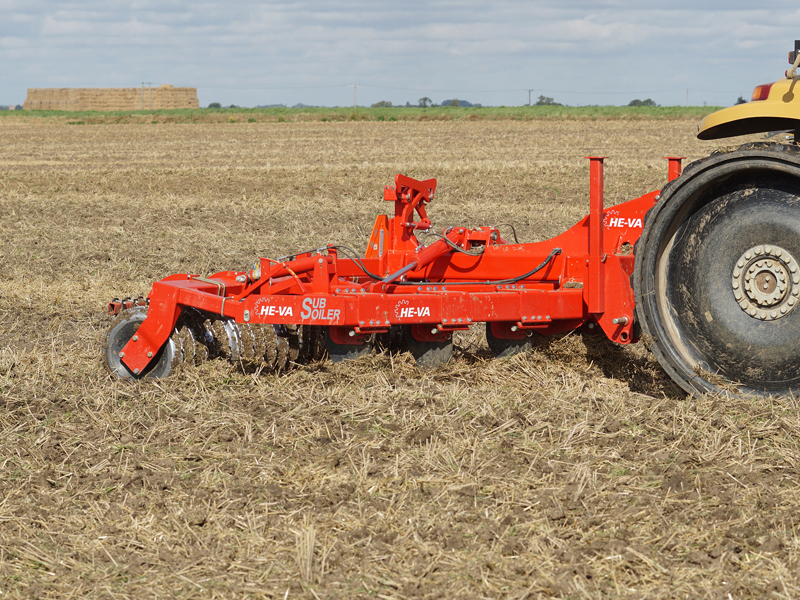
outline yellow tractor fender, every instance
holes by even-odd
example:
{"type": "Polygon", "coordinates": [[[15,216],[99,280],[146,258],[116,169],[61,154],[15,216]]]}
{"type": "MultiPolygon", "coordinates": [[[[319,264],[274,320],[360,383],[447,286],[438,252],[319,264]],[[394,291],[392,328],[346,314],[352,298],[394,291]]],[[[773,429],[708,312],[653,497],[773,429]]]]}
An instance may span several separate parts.
{"type": "MultiPolygon", "coordinates": [[[[798,77],[794,76],[790,79],[783,79],[773,83],[759,86],[755,89],[752,101],[720,110],[705,117],[700,123],[697,138],[704,140],[708,140],[773,131],[800,129],[800,88],[798,88],[798,77]]],[[[793,69],[786,73],[792,73],[793,69]]]]}

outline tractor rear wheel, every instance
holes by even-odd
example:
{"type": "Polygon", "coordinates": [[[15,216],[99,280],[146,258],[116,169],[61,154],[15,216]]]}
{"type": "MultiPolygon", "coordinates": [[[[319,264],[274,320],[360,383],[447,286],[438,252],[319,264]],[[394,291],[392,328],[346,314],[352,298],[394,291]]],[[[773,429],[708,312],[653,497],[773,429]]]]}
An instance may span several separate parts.
{"type": "Polygon", "coordinates": [[[717,152],[688,166],[681,177],[666,184],[659,202],[648,213],[641,238],[637,242],[634,281],[637,316],[644,335],[652,339],[652,350],[667,373],[689,393],[732,391],[758,395],[786,395],[800,392],[800,263],[800,147],[757,142],[726,153],[717,152]]]}

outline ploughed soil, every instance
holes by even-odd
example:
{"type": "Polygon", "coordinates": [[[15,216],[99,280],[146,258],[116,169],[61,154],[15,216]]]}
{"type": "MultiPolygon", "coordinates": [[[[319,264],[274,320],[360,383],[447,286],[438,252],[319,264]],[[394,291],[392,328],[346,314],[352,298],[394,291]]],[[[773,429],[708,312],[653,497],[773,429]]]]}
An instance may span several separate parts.
{"type": "Polygon", "coordinates": [[[147,293],[152,282],[172,273],[245,269],[259,256],[274,257],[338,241],[363,249],[375,215],[392,209],[381,198],[396,173],[440,180],[436,200],[428,209],[436,227],[512,223],[522,241],[545,240],[575,223],[588,209],[588,155],[607,155],[606,203],[618,203],[659,188],[666,179],[666,155],[705,156],[716,146],[694,140],[694,121],[359,122],[83,125],[3,119],[0,182],[0,598],[736,598],[797,598],[800,594],[800,463],[798,406],[794,399],[760,401],[729,397],[686,397],[668,380],[644,345],[625,347],[576,333],[536,343],[530,353],[493,361],[480,328],[459,334],[451,363],[422,372],[408,355],[373,355],[350,363],[302,365],[285,374],[254,372],[220,361],[181,367],[170,378],[132,383],[109,377],[100,358],[110,298],[147,293]]]}

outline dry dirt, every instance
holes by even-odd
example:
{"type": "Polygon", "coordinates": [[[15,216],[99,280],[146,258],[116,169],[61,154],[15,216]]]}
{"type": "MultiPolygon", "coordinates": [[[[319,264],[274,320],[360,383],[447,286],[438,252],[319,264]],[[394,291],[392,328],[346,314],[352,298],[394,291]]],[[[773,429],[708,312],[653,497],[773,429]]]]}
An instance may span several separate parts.
{"type": "Polygon", "coordinates": [[[654,598],[795,598],[800,596],[799,408],[793,399],[757,402],[727,397],[686,398],[668,381],[645,348],[618,348],[600,339],[570,335],[508,360],[491,361],[479,330],[460,336],[454,362],[433,372],[420,372],[408,356],[375,355],[349,364],[306,366],[284,375],[247,373],[220,361],[183,369],[168,379],[133,384],[109,379],[100,360],[105,303],[113,297],[147,292],[152,281],[175,272],[205,273],[245,267],[260,255],[273,256],[337,241],[363,249],[375,215],[388,209],[380,195],[396,172],[440,181],[431,213],[435,226],[513,223],[523,241],[547,239],[581,218],[588,207],[588,155],[607,155],[607,204],[628,200],[663,185],[668,153],[700,158],[715,147],[695,140],[696,122],[542,121],[83,125],[3,119],[0,167],[0,594],[0,598],[654,598]]]}

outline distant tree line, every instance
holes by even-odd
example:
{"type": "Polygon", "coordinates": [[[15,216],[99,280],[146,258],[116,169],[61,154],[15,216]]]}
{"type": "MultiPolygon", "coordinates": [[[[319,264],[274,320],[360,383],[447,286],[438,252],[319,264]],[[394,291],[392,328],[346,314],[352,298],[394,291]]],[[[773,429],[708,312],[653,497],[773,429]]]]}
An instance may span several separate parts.
{"type": "Polygon", "coordinates": [[[537,106],[563,106],[559,103],[555,102],[553,98],[540,95],[537,100],[535,104],[537,106]]]}
{"type": "MultiPolygon", "coordinates": [[[[438,106],[443,107],[481,107],[482,105],[478,103],[472,103],[466,100],[454,99],[446,99],[440,104],[438,106]]],[[[394,105],[391,101],[384,100],[371,104],[371,108],[402,107],[404,105],[394,105]]],[[[421,108],[425,108],[437,106],[430,98],[424,97],[419,99],[416,105],[421,108]]],[[[415,106],[406,101],[405,107],[415,106]]]]}
{"type": "Polygon", "coordinates": [[[653,100],[648,98],[644,100],[635,99],[630,102],[627,106],[634,107],[653,107],[658,106],[653,100]]]}
{"type": "MultiPolygon", "coordinates": [[[[425,108],[432,107],[482,107],[482,104],[474,103],[460,99],[445,99],[438,105],[427,96],[420,98],[415,105],[408,102],[403,105],[394,105],[391,101],[383,100],[373,103],[370,108],[415,107],[425,108]]],[[[632,107],[656,107],[660,105],[650,98],[631,100],[627,106],[632,107]]],[[[539,94],[534,106],[564,106],[553,98],[539,94]]],[[[229,108],[234,109],[239,108],[237,105],[223,106],[218,102],[212,102],[207,107],[211,109],[229,108]]],[[[285,104],[258,105],[254,108],[288,108],[285,104]]],[[[290,107],[294,109],[311,108],[319,108],[316,106],[299,103],[290,107]]],[[[23,106],[5,107],[0,106],[0,110],[21,110],[23,106]]],[[[740,96],[735,104],[747,103],[746,99],[740,96]]]]}

